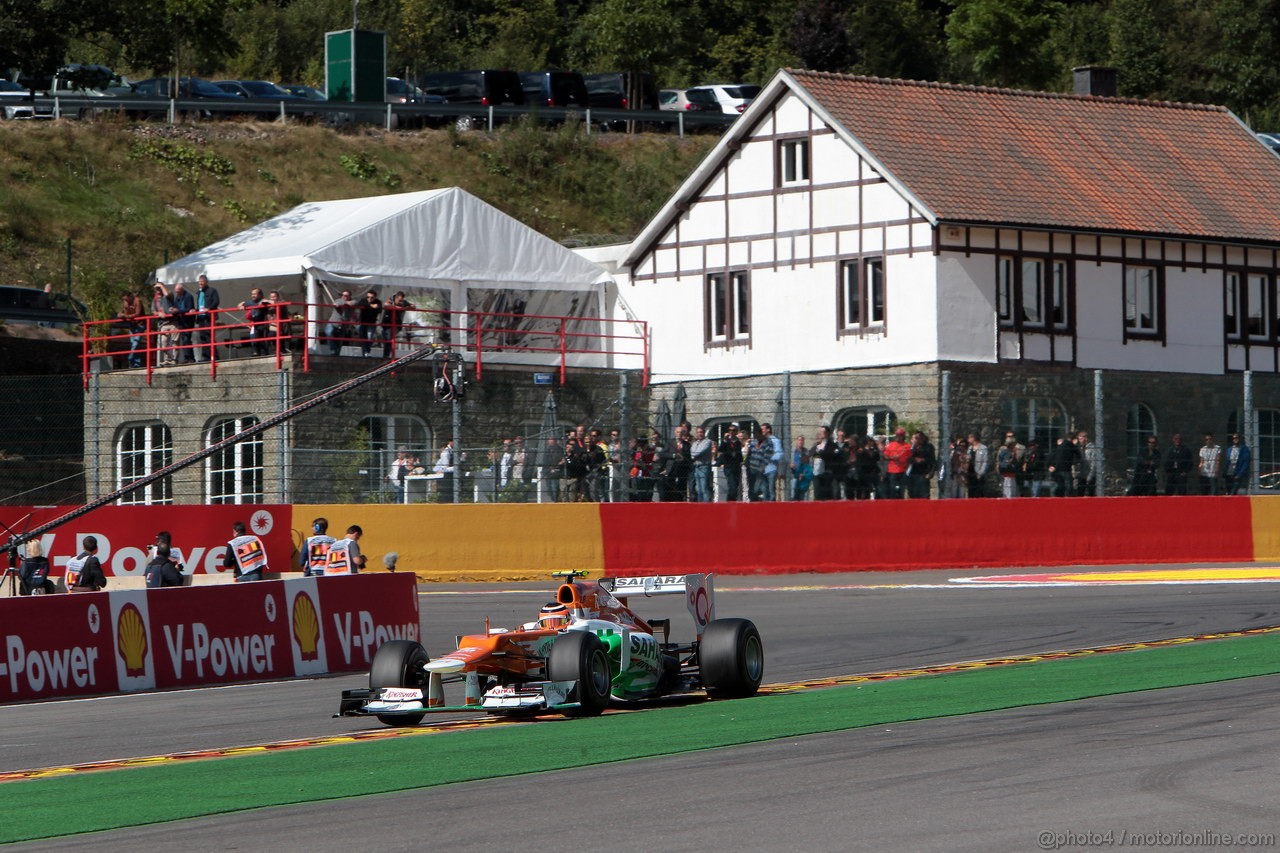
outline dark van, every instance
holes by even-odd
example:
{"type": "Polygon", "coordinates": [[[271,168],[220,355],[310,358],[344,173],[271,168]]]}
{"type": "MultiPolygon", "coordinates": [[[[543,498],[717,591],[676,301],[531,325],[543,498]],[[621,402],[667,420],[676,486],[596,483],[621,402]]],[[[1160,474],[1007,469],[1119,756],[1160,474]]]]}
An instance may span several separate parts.
{"type": "MultiPolygon", "coordinates": [[[[583,74],[588,94],[589,104],[592,109],[632,109],[659,110],[658,92],[650,74],[646,72],[632,73],[622,72],[583,74]]],[[[598,123],[602,130],[625,130],[626,121],[616,120],[598,123]]]]}
{"type": "Polygon", "coordinates": [[[582,75],[576,72],[554,71],[521,72],[519,76],[523,87],[525,103],[529,106],[554,107],[563,108],[576,107],[586,109],[589,105],[589,98],[586,86],[582,75]]]}
{"type": "Polygon", "coordinates": [[[583,74],[590,105],[595,108],[659,110],[658,91],[649,72],[632,73],[624,72],[583,74]]]}
{"type": "MultiPolygon", "coordinates": [[[[522,105],[525,101],[520,77],[515,71],[490,70],[431,72],[422,77],[420,87],[426,95],[441,96],[448,104],[472,104],[481,106],[522,105]]],[[[458,130],[464,131],[484,122],[479,116],[457,116],[455,123],[458,130]]]]}

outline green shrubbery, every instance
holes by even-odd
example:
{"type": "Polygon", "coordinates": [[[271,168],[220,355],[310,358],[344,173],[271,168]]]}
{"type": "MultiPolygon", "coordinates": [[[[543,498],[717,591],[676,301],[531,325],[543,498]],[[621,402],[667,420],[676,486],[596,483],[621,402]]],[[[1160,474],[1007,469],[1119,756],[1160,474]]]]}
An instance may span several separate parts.
{"type": "Polygon", "coordinates": [[[389,134],[372,130],[337,132],[326,128],[225,122],[174,127],[111,121],[0,124],[0,281],[4,283],[65,289],[67,278],[66,243],[72,240],[72,291],[83,288],[95,317],[113,314],[120,291],[139,288],[148,272],[172,260],[306,201],[460,186],[552,238],[580,243],[630,240],[710,148],[715,138],[680,139],[662,135],[586,134],[580,123],[550,128],[526,122],[512,123],[494,134],[433,131],[389,134]]]}

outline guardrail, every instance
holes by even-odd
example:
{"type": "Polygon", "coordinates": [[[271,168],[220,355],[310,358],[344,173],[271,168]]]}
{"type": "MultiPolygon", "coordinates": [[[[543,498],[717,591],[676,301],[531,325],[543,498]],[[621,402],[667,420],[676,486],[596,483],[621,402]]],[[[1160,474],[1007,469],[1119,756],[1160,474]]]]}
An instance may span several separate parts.
{"type": "Polygon", "coordinates": [[[271,119],[313,121],[336,125],[353,123],[378,124],[389,130],[453,125],[461,129],[492,129],[506,122],[525,117],[541,123],[583,122],[588,132],[608,130],[675,132],[681,135],[698,131],[719,132],[736,121],[737,116],[706,111],[685,111],[503,106],[467,104],[396,104],[371,102],[281,101],[267,100],[171,99],[122,96],[73,98],[60,96],[21,99],[21,103],[51,108],[53,118],[88,118],[120,112],[131,118],[160,119],[172,124],[191,117],[207,119],[251,116],[271,119]]]}
{"type": "Polygon", "coordinates": [[[185,363],[207,363],[213,377],[220,362],[243,356],[272,357],[280,370],[287,354],[299,353],[303,370],[308,372],[313,354],[381,354],[384,359],[397,358],[416,346],[429,345],[454,349],[473,364],[476,381],[481,381],[486,361],[544,364],[555,368],[563,385],[572,356],[605,356],[634,360],[647,387],[649,374],[648,325],[643,321],[551,315],[411,309],[414,321],[380,319],[371,323],[318,321],[309,318],[330,315],[334,306],[327,303],[279,302],[250,317],[244,308],[236,307],[173,318],[148,315],[129,323],[118,318],[83,323],[82,370],[86,389],[91,372],[116,369],[144,369],[149,385],[153,370],[185,363]]]}

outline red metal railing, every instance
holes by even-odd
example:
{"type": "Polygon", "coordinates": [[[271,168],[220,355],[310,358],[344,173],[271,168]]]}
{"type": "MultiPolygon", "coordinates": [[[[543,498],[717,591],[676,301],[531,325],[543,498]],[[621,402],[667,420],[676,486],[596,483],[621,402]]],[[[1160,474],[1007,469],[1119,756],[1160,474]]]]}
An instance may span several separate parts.
{"type": "Polygon", "coordinates": [[[145,316],[132,323],[118,319],[86,322],[84,328],[82,360],[85,388],[93,371],[132,369],[143,370],[150,385],[155,370],[183,364],[207,363],[212,377],[222,362],[242,357],[273,357],[279,370],[288,354],[300,355],[304,372],[310,370],[313,355],[341,356],[351,350],[392,359],[414,346],[430,345],[457,350],[474,363],[475,379],[481,380],[486,359],[557,367],[561,385],[565,382],[571,356],[611,356],[635,360],[642,372],[642,384],[648,386],[650,362],[647,322],[601,318],[490,312],[413,311],[414,322],[382,321],[363,324],[354,319],[348,323],[312,322],[310,314],[331,315],[334,305],[291,302],[270,305],[266,319],[249,320],[243,308],[222,309],[175,322],[168,317],[145,316]]]}

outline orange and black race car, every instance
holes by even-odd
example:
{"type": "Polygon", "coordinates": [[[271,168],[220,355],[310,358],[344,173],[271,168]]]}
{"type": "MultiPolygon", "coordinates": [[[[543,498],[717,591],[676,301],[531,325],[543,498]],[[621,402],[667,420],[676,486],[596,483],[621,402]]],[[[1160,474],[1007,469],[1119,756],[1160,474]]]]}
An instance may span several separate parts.
{"type": "Polygon", "coordinates": [[[734,698],[754,695],[762,680],[764,664],[763,646],[757,626],[745,618],[716,619],[712,574],[584,579],[584,572],[557,573],[564,581],[536,619],[516,628],[488,628],[486,633],[460,637],[456,650],[432,660],[417,641],[391,640],[378,648],[372,664],[369,689],[343,690],[339,715],[372,715],[388,725],[417,725],[428,712],[469,710],[512,715],[550,712],[573,716],[599,715],[612,701],[625,702],[703,691],[712,698],[734,698]],[[670,641],[670,619],[643,619],[628,604],[636,596],[683,595],[693,622],[694,639],[683,643],[670,641]],[[446,705],[445,684],[463,683],[464,704],[446,705]]]}

